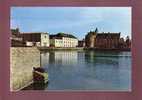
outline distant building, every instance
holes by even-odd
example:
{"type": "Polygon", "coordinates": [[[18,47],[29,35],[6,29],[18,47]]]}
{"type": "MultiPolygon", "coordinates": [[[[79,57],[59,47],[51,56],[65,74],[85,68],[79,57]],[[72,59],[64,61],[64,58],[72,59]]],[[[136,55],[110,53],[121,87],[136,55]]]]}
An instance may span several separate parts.
{"type": "Polygon", "coordinates": [[[96,37],[97,29],[94,31],[92,31],[88,32],[88,33],[85,37],[85,43],[86,47],[88,47],[93,48],[95,45],[95,41],[96,37]]]}
{"type": "Polygon", "coordinates": [[[50,47],[63,47],[63,41],[61,37],[58,37],[50,36],[50,47]]]}
{"type": "Polygon", "coordinates": [[[21,35],[26,46],[40,46],[49,47],[49,37],[48,33],[21,33],[21,35]]]}
{"type": "Polygon", "coordinates": [[[118,48],[120,36],[120,33],[100,33],[96,35],[95,43],[95,47],[98,48],[110,48],[108,49],[118,48]]]}
{"type": "Polygon", "coordinates": [[[59,33],[55,35],[50,35],[50,46],[53,47],[77,47],[78,45],[78,39],[74,36],[70,34],[60,33],[59,33]]]}
{"type": "Polygon", "coordinates": [[[11,37],[10,35],[11,45],[13,47],[19,47],[20,45],[20,47],[24,46],[24,43],[22,38],[20,34],[20,32],[18,28],[14,29],[11,29],[11,37]]]}
{"type": "Polygon", "coordinates": [[[86,35],[85,39],[86,47],[95,48],[105,48],[109,49],[118,48],[120,37],[120,33],[108,33],[110,32],[106,33],[102,32],[103,33],[98,33],[98,30],[97,27],[95,31],[91,31],[86,35]]]}
{"type": "Polygon", "coordinates": [[[85,47],[85,39],[81,40],[79,40],[78,43],[78,47],[85,47]]]}

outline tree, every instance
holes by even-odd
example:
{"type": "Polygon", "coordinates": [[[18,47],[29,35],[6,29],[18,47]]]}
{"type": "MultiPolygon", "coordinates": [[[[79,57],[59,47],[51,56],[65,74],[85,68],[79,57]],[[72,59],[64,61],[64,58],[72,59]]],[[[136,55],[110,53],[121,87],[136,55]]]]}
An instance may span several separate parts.
{"type": "Polygon", "coordinates": [[[95,33],[98,33],[98,28],[96,28],[95,31],[95,33]]]}

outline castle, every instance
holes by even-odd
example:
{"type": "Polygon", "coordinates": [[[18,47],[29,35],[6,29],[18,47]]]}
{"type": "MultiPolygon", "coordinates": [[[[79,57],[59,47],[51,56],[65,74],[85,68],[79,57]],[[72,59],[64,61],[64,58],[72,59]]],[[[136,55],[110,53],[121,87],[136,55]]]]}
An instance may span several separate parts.
{"type": "Polygon", "coordinates": [[[130,48],[131,46],[131,42],[129,38],[128,36],[125,42],[123,38],[120,38],[120,34],[122,33],[118,32],[120,33],[109,33],[111,32],[106,33],[102,32],[103,33],[99,33],[97,27],[95,31],[92,31],[88,32],[88,33],[85,37],[85,43],[87,48],[91,48],[106,49],[111,49],[126,48],[130,48]]]}

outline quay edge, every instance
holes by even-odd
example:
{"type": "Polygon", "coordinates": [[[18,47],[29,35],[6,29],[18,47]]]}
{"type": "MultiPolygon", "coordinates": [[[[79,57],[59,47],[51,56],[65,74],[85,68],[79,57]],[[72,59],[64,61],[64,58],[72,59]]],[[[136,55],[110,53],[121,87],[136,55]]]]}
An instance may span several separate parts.
{"type": "Polygon", "coordinates": [[[108,48],[110,49],[106,48],[93,48],[79,47],[69,47],[66,48],[64,47],[65,48],[61,47],[63,48],[59,47],[61,48],[56,47],[36,47],[41,51],[46,51],[57,50],[61,51],[62,50],[66,50],[64,51],[69,50],[89,50],[93,51],[91,50],[98,51],[131,51],[131,49],[129,48],[125,48],[127,49],[123,48],[122,49],[120,48],[108,48]]]}

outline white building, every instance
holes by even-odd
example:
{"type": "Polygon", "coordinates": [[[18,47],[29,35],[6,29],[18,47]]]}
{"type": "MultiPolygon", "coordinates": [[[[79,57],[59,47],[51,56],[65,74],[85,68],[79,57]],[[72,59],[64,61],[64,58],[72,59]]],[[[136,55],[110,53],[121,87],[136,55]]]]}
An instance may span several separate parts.
{"type": "Polygon", "coordinates": [[[76,38],[64,37],[62,39],[63,43],[63,47],[77,47],[78,45],[78,40],[76,38]]]}
{"type": "Polygon", "coordinates": [[[50,40],[50,46],[57,47],[63,47],[63,42],[62,38],[53,38],[51,39],[50,40]]]}
{"type": "Polygon", "coordinates": [[[40,45],[43,46],[49,47],[50,42],[49,44],[50,41],[49,40],[49,35],[46,33],[41,33],[40,39],[41,37],[40,45]]]}
{"type": "Polygon", "coordinates": [[[51,35],[50,38],[50,46],[57,47],[77,47],[78,45],[78,39],[74,36],[69,34],[59,33],[56,35],[51,35]]]}

